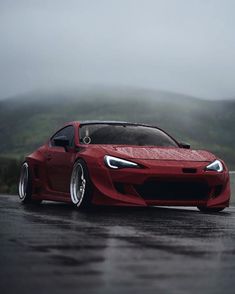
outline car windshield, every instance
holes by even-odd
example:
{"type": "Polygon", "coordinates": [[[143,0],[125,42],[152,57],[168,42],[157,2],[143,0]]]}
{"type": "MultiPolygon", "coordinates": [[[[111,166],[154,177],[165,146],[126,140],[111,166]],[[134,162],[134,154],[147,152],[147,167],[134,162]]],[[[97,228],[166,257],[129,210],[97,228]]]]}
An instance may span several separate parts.
{"type": "Polygon", "coordinates": [[[83,144],[101,144],[124,145],[151,146],[174,147],[178,147],[177,143],[170,137],[165,133],[157,128],[145,126],[136,125],[120,124],[88,124],[86,125],[81,125],[79,132],[80,142],[83,144]]]}

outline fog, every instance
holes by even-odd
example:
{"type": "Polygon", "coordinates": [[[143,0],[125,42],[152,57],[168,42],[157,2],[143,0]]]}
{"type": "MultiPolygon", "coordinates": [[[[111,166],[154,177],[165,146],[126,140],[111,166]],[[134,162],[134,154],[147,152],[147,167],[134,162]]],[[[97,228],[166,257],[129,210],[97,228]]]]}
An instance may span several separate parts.
{"type": "Polygon", "coordinates": [[[0,57],[0,99],[34,90],[68,89],[83,86],[87,87],[103,86],[128,87],[171,91],[204,98],[212,99],[235,98],[235,2],[227,0],[101,0],[82,1],[78,0],[27,0],[0,0],[0,38],[1,42],[0,57]]]}

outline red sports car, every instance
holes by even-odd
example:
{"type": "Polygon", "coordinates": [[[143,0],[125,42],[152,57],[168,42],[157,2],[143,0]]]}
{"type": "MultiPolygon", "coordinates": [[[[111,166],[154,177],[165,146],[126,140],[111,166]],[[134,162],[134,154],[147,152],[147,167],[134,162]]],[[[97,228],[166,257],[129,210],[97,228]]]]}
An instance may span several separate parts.
{"type": "Polygon", "coordinates": [[[26,203],[32,202],[37,203],[43,200],[49,200],[71,202],[79,208],[94,205],[137,206],[196,206],[202,211],[219,211],[229,206],[230,194],[229,174],[225,163],[210,152],[199,150],[190,150],[190,145],[178,142],[168,134],[159,128],[152,126],[141,124],[123,122],[101,121],[70,122],[59,130],[49,139],[47,143],[28,156],[22,165],[19,182],[19,195],[21,202],[26,203]]]}

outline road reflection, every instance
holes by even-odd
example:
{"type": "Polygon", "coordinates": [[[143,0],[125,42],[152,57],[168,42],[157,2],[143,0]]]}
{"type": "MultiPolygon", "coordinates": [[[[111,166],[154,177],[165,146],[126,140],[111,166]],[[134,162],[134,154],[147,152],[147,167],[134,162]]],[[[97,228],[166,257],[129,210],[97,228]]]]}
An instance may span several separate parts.
{"type": "MultiPolygon", "coordinates": [[[[67,274],[74,275],[81,283],[90,287],[107,286],[115,285],[120,288],[120,283],[129,287],[140,287],[147,281],[151,281],[151,286],[167,288],[165,282],[170,280],[175,287],[184,280],[186,284],[193,282],[195,273],[202,279],[202,283],[206,282],[204,273],[213,271],[214,276],[210,276],[211,286],[223,266],[223,258],[234,255],[235,234],[231,227],[230,221],[233,212],[229,210],[215,214],[203,214],[195,209],[153,208],[120,208],[102,207],[83,212],[79,211],[68,205],[47,202],[38,207],[23,207],[25,221],[35,223],[38,229],[40,225],[44,229],[43,238],[31,239],[30,248],[35,251],[43,253],[44,257],[62,276],[65,270],[67,274]]],[[[220,279],[224,274],[220,273],[220,279]]]]}
{"type": "Polygon", "coordinates": [[[205,214],[193,208],[121,208],[101,207],[86,211],[80,211],[69,205],[59,203],[45,202],[38,206],[23,206],[19,204],[17,197],[6,196],[0,198],[1,240],[0,246],[2,267],[1,268],[1,284],[3,289],[25,293],[34,291],[34,294],[46,293],[56,288],[56,293],[129,293],[220,293],[232,293],[235,285],[233,276],[235,265],[235,207],[230,208],[221,213],[205,214]],[[7,282],[10,275],[12,283],[7,282]]]}

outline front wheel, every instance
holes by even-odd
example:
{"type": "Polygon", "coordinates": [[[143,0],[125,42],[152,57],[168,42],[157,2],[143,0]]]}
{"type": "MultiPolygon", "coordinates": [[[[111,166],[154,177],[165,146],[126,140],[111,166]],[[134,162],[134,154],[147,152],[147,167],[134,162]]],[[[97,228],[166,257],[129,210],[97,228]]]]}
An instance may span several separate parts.
{"type": "Polygon", "coordinates": [[[92,185],[90,180],[87,167],[84,161],[83,160],[79,160],[75,162],[75,163],[72,171],[70,185],[70,192],[71,200],[73,204],[80,208],[86,208],[91,206],[92,185]]]}
{"type": "Polygon", "coordinates": [[[214,213],[212,212],[219,212],[225,209],[225,207],[216,207],[218,208],[214,207],[210,207],[198,206],[197,208],[202,212],[210,213],[210,212],[214,213]]]}

